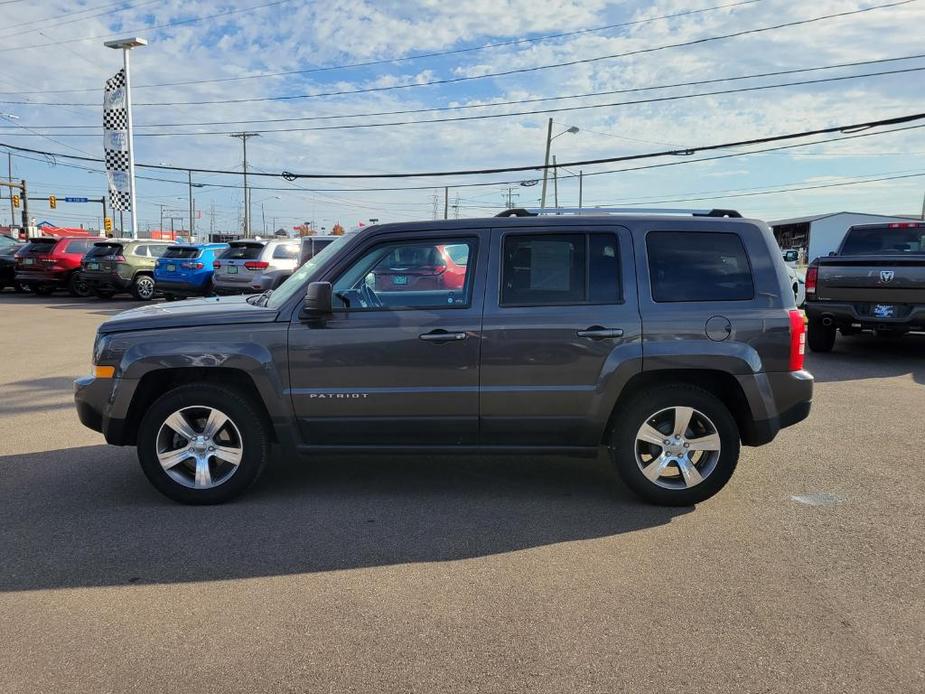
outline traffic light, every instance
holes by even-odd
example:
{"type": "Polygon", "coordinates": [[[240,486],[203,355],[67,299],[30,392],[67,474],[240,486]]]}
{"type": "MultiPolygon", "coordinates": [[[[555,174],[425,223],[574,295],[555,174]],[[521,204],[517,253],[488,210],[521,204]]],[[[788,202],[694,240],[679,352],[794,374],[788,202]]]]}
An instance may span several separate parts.
{"type": "Polygon", "coordinates": [[[48,200],[50,209],[56,209],[57,203],[56,196],[54,195],[50,195],[48,200]]]}
{"type": "Polygon", "coordinates": [[[107,232],[111,232],[113,228],[112,218],[108,217],[104,217],[104,230],[107,232]]]}
{"type": "Polygon", "coordinates": [[[19,208],[20,204],[20,196],[17,194],[13,194],[12,197],[12,201],[13,205],[15,208],[19,208]]]}

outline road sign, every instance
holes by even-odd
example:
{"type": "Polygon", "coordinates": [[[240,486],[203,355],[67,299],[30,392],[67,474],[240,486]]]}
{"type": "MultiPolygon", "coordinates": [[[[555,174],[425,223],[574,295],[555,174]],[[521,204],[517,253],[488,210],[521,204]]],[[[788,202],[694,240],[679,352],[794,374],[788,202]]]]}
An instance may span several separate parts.
{"type": "Polygon", "coordinates": [[[85,203],[89,202],[88,197],[65,197],[63,201],[70,203],[85,203]]]}

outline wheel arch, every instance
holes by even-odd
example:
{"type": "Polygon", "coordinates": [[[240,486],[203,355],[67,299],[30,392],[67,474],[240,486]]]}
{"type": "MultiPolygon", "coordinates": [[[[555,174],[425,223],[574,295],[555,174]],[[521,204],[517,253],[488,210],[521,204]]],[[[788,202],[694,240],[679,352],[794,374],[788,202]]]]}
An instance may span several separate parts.
{"type": "Polygon", "coordinates": [[[607,444],[615,423],[621,410],[628,402],[641,393],[656,387],[671,385],[688,385],[697,387],[714,395],[726,405],[736,422],[743,442],[748,446],[752,437],[751,433],[754,428],[754,415],[747,396],[736,376],[724,371],[711,369],[694,369],[674,368],[644,371],[638,373],[631,377],[618,396],[600,439],[600,444],[607,444]]]}
{"type": "Polygon", "coordinates": [[[233,389],[247,397],[260,416],[267,429],[271,442],[278,443],[280,438],[255,382],[247,372],[241,369],[224,367],[174,367],[152,370],[142,375],[135,387],[125,420],[121,445],[135,445],[137,438],[139,425],[146,411],[161,396],[179,386],[195,384],[209,384],[233,389]]]}

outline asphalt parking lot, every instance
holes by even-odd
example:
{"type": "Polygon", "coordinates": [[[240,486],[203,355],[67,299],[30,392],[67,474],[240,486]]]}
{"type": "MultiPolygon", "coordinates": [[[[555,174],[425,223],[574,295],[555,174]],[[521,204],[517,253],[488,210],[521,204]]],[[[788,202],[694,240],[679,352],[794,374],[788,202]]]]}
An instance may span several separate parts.
{"type": "Polygon", "coordinates": [[[188,508],[164,500],[144,480],[132,450],[110,447],[76,420],[70,381],[88,370],[94,327],[108,315],[134,303],[1,294],[0,300],[0,692],[506,691],[917,692],[925,690],[925,500],[925,337],[886,341],[864,336],[840,339],[833,354],[808,357],[818,381],[812,418],[761,449],[746,449],[727,489],[697,508],[665,509],[641,505],[622,488],[605,459],[397,457],[275,461],[254,490],[240,501],[220,507],[188,508]]]}

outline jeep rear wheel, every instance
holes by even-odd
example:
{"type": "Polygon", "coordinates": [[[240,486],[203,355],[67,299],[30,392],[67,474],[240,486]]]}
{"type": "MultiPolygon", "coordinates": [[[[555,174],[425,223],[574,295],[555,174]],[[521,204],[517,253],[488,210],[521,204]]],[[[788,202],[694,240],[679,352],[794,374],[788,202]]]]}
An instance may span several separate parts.
{"type": "Polygon", "coordinates": [[[695,504],[705,500],[717,493],[730,479],[738,460],[740,444],[737,424],[725,404],[712,394],[697,387],[679,384],[657,388],[633,398],[619,409],[610,446],[611,456],[623,481],[638,495],[651,503],[674,506],[695,504]]]}
{"type": "Polygon", "coordinates": [[[176,388],[163,395],[148,409],[140,424],[137,443],[138,458],[146,477],[164,495],[178,502],[190,504],[211,504],[224,502],[245,491],[258,477],[268,458],[268,435],[264,421],[245,396],[234,390],[205,384],[195,384],[176,388]]]}
{"type": "Polygon", "coordinates": [[[133,281],[130,290],[135,299],[143,301],[149,301],[154,297],[155,291],[155,281],[150,275],[138,274],[133,281]]]}
{"type": "Polygon", "coordinates": [[[82,298],[90,296],[91,292],[90,288],[82,279],[78,272],[73,272],[68,281],[67,288],[70,294],[75,297],[80,297],[82,298]]]}

